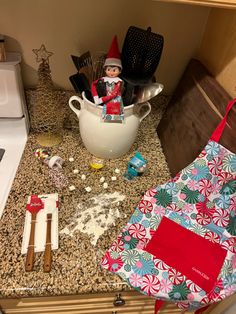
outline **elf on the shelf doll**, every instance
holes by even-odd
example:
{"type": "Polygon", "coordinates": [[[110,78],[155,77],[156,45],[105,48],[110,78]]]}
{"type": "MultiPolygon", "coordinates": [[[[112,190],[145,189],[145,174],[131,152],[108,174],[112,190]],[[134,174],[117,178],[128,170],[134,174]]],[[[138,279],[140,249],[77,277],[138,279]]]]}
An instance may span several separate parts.
{"type": "Polygon", "coordinates": [[[122,98],[122,89],[123,81],[118,77],[121,72],[122,68],[120,54],[117,41],[117,37],[115,36],[112,41],[112,43],[108,53],[104,64],[104,68],[106,76],[100,78],[92,83],[91,91],[96,105],[103,105],[102,117],[104,121],[109,122],[115,121],[120,122],[124,119],[124,108],[122,98]]]}

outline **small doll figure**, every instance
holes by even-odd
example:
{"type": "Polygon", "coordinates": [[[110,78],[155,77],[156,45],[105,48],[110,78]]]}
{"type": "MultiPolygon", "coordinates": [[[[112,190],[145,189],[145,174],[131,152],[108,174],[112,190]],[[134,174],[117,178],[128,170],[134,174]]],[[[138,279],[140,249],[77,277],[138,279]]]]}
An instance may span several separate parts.
{"type": "Polygon", "coordinates": [[[123,81],[118,77],[121,72],[122,68],[120,54],[117,41],[116,35],[113,39],[111,46],[104,64],[105,76],[93,82],[91,89],[95,104],[98,105],[103,105],[102,117],[105,122],[122,122],[124,119],[124,108],[122,98],[122,91],[123,81]]]}

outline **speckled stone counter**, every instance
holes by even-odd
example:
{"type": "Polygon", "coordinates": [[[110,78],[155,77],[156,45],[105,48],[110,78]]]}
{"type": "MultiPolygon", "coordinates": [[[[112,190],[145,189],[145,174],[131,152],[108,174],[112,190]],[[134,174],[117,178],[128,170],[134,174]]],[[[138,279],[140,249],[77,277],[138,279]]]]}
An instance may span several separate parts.
{"type": "Polygon", "coordinates": [[[92,172],[89,165],[92,156],[84,147],[79,134],[78,127],[64,131],[63,141],[59,146],[52,148],[52,153],[61,156],[65,161],[63,168],[70,185],[74,185],[76,189],[70,192],[68,188],[59,191],[55,188],[48,174],[49,168],[38,161],[33,154],[34,149],[39,147],[32,132],[30,135],[10,193],[0,224],[0,297],[50,296],[86,293],[121,291],[130,287],[118,277],[100,268],[100,260],[106,250],[112,243],[129,218],[142,195],[148,188],[163,183],[171,177],[155,130],[167,100],[166,96],[157,96],[152,103],[152,113],[141,123],[136,142],[129,153],[119,159],[106,161],[105,167],[98,173],[92,172]],[[21,249],[25,215],[25,208],[28,196],[32,194],[46,194],[55,192],[59,193],[59,249],[53,252],[52,268],[50,273],[43,273],[43,253],[37,253],[34,265],[34,271],[25,273],[25,256],[21,255],[21,249]],[[105,207],[113,206],[119,214],[113,224],[95,241],[93,237],[81,229],[77,229],[70,235],[61,231],[75,227],[81,216],[81,211],[88,209],[94,202],[94,198],[101,198],[105,195],[119,195],[121,201],[104,203],[105,207]],[[122,175],[126,169],[127,163],[137,149],[148,161],[148,172],[134,181],[125,181],[122,175]],[[103,175],[108,183],[108,187],[105,191],[99,180],[103,175]],[[93,190],[89,193],[84,190],[88,185],[93,190]],[[115,175],[115,168],[120,169],[121,173],[115,175]],[[78,169],[80,174],[74,174],[72,169],[78,169]],[[110,180],[113,175],[118,176],[116,181],[110,180]],[[73,157],[75,162],[69,162],[69,157],[73,157]],[[81,179],[82,174],[86,174],[86,180],[81,179]]]}

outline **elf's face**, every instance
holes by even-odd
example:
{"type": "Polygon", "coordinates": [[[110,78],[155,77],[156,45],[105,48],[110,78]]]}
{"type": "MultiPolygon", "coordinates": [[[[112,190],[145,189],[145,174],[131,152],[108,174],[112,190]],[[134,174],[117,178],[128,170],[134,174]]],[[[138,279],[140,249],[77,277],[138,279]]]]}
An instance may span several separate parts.
{"type": "Polygon", "coordinates": [[[113,77],[117,77],[121,72],[120,68],[116,66],[108,66],[105,68],[105,72],[107,76],[113,78],[113,77]]]}

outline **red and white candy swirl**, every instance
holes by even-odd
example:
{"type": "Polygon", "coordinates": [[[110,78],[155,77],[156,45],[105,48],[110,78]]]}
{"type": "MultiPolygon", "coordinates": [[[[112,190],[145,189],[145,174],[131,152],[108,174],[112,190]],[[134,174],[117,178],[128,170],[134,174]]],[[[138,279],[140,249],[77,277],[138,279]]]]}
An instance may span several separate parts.
{"type": "Polygon", "coordinates": [[[222,227],[226,227],[228,225],[229,221],[229,215],[226,210],[220,209],[216,209],[216,210],[213,215],[213,221],[217,226],[222,227]]]}
{"type": "Polygon", "coordinates": [[[140,239],[144,238],[146,234],[146,230],[144,226],[138,223],[134,224],[132,224],[129,228],[129,234],[133,237],[139,239],[140,239]]]}
{"type": "Polygon", "coordinates": [[[144,213],[151,212],[153,208],[153,204],[149,201],[145,200],[141,200],[138,206],[139,210],[144,213]]]}
{"type": "Polygon", "coordinates": [[[176,285],[178,285],[184,281],[185,280],[185,276],[183,275],[179,272],[173,269],[169,269],[168,274],[169,272],[169,278],[172,283],[176,285]]]}
{"type": "Polygon", "coordinates": [[[146,294],[151,295],[155,295],[160,289],[160,282],[158,278],[154,275],[152,275],[148,274],[143,277],[143,281],[141,286],[141,290],[145,292],[146,294]]]}

